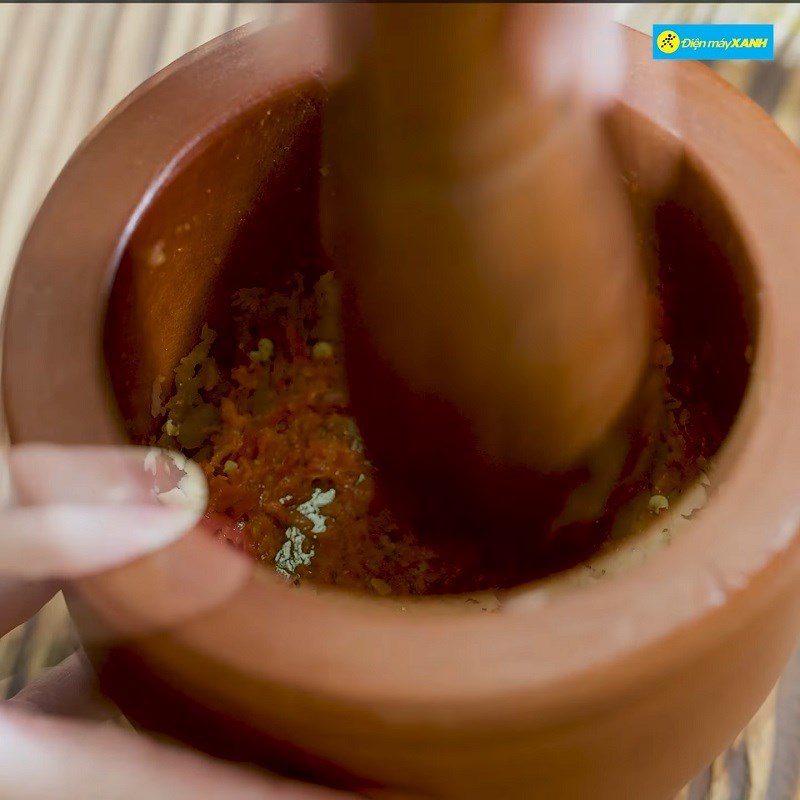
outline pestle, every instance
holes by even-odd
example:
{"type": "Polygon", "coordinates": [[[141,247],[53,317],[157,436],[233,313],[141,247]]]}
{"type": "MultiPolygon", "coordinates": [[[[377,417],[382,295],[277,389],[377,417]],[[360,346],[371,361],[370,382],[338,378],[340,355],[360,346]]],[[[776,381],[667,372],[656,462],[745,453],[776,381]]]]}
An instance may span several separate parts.
{"type": "Polygon", "coordinates": [[[463,511],[457,525],[498,521],[514,492],[538,504],[542,524],[564,515],[586,519],[598,512],[621,470],[637,426],[637,398],[651,338],[647,289],[627,200],[602,135],[596,111],[576,93],[538,94],[521,76],[509,54],[519,25],[532,23],[515,7],[504,5],[397,4],[355,5],[330,6],[335,78],[325,119],[324,144],[328,178],[322,183],[323,228],[329,251],[343,282],[343,312],[348,378],[353,406],[370,453],[392,488],[427,516],[456,493],[463,511]]]}

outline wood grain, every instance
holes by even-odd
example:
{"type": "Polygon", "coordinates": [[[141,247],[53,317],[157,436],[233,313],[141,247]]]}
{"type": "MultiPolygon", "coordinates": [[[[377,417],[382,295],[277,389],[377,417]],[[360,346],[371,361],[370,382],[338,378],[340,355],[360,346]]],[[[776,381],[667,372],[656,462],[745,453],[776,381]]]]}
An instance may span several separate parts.
{"type": "MultiPolygon", "coordinates": [[[[45,4],[0,3],[0,295],[4,292],[17,250],[40,201],[72,151],[91,127],[140,82],[187,51],[232,28],[258,17],[273,18],[292,9],[257,3],[100,3],[45,4]]],[[[679,795],[680,800],[800,800],[800,652],[794,656],[778,686],[748,726],[725,753],[691,782],[679,795]]],[[[800,4],[770,4],[755,6],[715,4],[630,4],[617,7],[618,19],[647,32],[653,22],[718,22],[775,21],[778,59],[774,62],[719,62],[711,66],[761,104],[795,142],[800,135],[800,4]]],[[[77,643],[61,596],[54,598],[35,618],[0,640],[0,696],[11,697],[36,674],[72,653],[77,643]]]]}

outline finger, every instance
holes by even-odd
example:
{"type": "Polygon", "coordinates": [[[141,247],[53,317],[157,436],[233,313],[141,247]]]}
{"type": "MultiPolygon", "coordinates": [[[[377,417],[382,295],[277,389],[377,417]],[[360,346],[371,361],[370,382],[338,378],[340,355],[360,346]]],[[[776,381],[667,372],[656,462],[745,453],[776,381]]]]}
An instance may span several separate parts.
{"type": "Polygon", "coordinates": [[[7,467],[10,475],[12,505],[25,506],[67,503],[71,505],[90,504],[102,505],[155,503],[156,495],[172,488],[185,474],[190,481],[197,482],[202,497],[204,482],[198,468],[180,454],[153,448],[128,446],[124,447],[94,446],[63,446],[39,443],[16,445],[9,451],[7,467]]]}
{"type": "Polygon", "coordinates": [[[139,505],[94,507],[90,506],[53,505],[49,506],[12,509],[0,515],[0,572],[34,580],[57,576],[68,579],[98,572],[161,548],[178,538],[195,525],[199,516],[190,509],[139,505]]]}
{"type": "Polygon", "coordinates": [[[173,746],[158,745],[144,737],[130,735],[120,730],[83,722],[50,719],[3,710],[0,714],[0,797],[9,800],[100,800],[111,798],[117,800],[195,800],[199,797],[210,800],[342,800],[347,796],[340,793],[274,778],[208,758],[173,746]]]}
{"type": "Polygon", "coordinates": [[[121,713],[98,690],[95,676],[83,651],[79,650],[71,655],[60,664],[49,669],[28,684],[8,702],[8,707],[20,711],[37,712],[54,716],[82,717],[86,719],[103,720],[109,719],[121,713]]]}
{"type": "Polygon", "coordinates": [[[35,614],[55,593],[58,587],[55,583],[50,581],[33,583],[13,578],[4,578],[0,575],[0,637],[12,630],[35,614]]]}
{"type": "Polygon", "coordinates": [[[177,466],[174,457],[160,451],[141,448],[68,448],[45,445],[29,445],[11,449],[7,464],[10,475],[10,505],[0,512],[0,573],[30,580],[39,580],[53,577],[71,578],[94,573],[164,547],[195,526],[203,512],[206,500],[206,483],[198,466],[184,459],[177,466]]]}

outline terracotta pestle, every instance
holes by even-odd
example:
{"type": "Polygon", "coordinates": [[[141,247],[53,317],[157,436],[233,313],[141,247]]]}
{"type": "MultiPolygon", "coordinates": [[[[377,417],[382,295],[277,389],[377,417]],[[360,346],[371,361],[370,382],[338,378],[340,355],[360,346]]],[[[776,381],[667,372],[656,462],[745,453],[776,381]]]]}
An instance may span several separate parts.
{"type": "Polygon", "coordinates": [[[562,514],[590,517],[603,503],[627,453],[631,412],[650,342],[647,292],[627,203],[592,109],[576,95],[538,95],[520,76],[507,53],[517,10],[505,5],[333,5],[332,38],[339,77],[333,86],[325,123],[325,157],[330,176],[323,188],[323,210],[328,247],[344,281],[344,318],[351,396],[368,448],[394,488],[427,515],[448,495],[468,498],[460,525],[499,520],[511,490],[540,499],[541,522],[562,514]],[[582,485],[578,509],[565,512],[569,497],[582,485]]]}

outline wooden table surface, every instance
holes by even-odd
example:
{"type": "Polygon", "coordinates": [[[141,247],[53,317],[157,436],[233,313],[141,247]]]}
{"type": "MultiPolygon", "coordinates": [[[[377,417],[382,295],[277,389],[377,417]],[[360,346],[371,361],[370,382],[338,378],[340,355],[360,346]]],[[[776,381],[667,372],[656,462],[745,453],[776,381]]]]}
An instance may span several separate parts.
{"type": "MultiPolygon", "coordinates": [[[[89,129],[142,80],[189,50],[223,32],[258,17],[271,18],[292,12],[292,7],[253,3],[99,3],[44,4],[0,3],[0,297],[4,293],[13,260],[36,208],[67,158],[89,129]]],[[[725,752],[681,793],[680,800],[800,800],[800,654],[796,654],[774,692],[747,728],[725,752]]],[[[648,32],[651,22],[763,21],[776,23],[776,62],[725,62],[711,65],[761,104],[796,143],[800,137],[800,4],[632,4],[618,7],[616,16],[626,23],[648,32]]],[[[0,640],[0,697],[10,697],[38,672],[60,661],[77,647],[66,610],[59,596],[28,623],[0,640]]]]}

